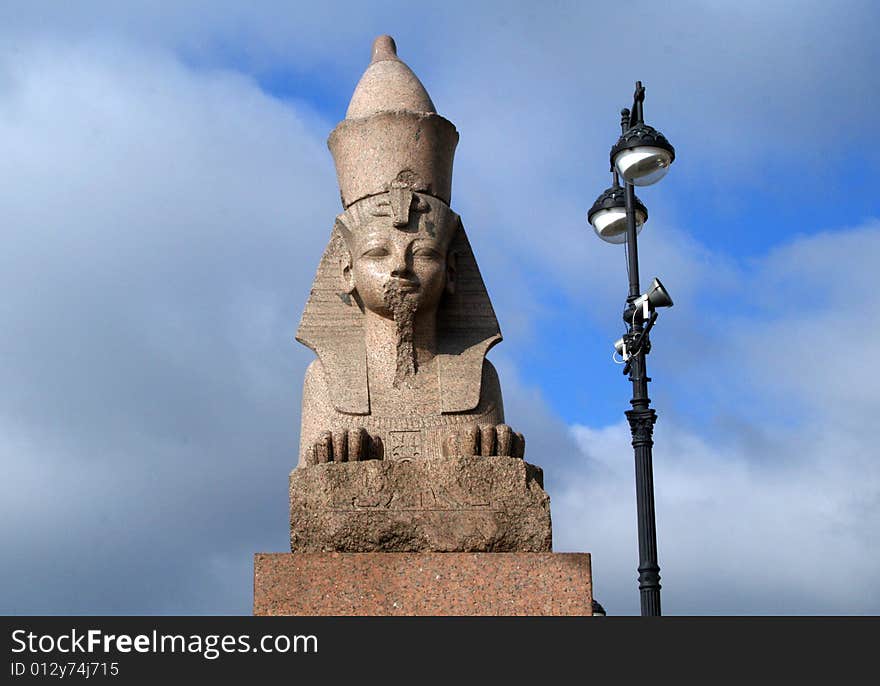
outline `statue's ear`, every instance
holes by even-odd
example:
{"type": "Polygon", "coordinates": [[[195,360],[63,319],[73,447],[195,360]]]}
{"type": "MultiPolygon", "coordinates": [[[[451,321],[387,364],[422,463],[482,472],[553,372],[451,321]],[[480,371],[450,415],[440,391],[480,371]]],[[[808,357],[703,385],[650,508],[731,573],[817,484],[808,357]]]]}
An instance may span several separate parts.
{"type": "Polygon", "coordinates": [[[447,256],[446,265],[446,292],[451,295],[455,294],[456,279],[457,273],[456,268],[457,260],[456,251],[450,250],[447,256]]]}
{"type": "Polygon", "coordinates": [[[337,217],[335,228],[343,238],[341,249],[338,254],[339,256],[339,272],[341,279],[341,284],[342,291],[350,295],[356,290],[355,281],[352,269],[352,259],[349,247],[349,242],[351,234],[344,221],[344,214],[337,217]]]}
{"type": "Polygon", "coordinates": [[[345,250],[343,254],[340,257],[340,272],[342,283],[342,290],[349,295],[353,293],[356,287],[352,266],[352,262],[349,250],[345,250]]]}

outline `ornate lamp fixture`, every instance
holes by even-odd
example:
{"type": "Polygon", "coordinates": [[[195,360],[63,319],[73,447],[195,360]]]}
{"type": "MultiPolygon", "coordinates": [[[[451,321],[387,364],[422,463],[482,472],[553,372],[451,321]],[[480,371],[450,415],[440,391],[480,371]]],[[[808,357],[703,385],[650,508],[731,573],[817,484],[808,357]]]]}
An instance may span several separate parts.
{"type": "Polygon", "coordinates": [[[633,107],[629,114],[629,126],[623,130],[621,136],[609,152],[611,165],[627,182],[636,186],[646,186],[654,184],[664,177],[675,158],[675,152],[673,147],[661,132],[643,122],[644,87],[637,81],[633,107]]]}
{"type": "MultiPolygon", "coordinates": [[[[626,242],[626,232],[627,228],[625,190],[619,185],[618,174],[616,169],[613,173],[613,184],[598,197],[589,211],[587,217],[600,239],[613,244],[621,244],[626,242]]],[[[648,217],[647,208],[635,197],[635,210],[636,232],[640,232],[648,217]]]]}

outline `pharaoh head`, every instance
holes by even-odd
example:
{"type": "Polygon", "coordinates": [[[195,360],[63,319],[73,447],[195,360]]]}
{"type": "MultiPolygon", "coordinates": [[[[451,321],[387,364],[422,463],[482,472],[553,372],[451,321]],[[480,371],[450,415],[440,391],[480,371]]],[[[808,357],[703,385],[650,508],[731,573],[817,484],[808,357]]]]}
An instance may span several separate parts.
{"type": "Polygon", "coordinates": [[[411,342],[428,320],[436,324],[436,342],[440,383],[476,385],[475,392],[448,394],[450,405],[443,410],[453,412],[470,410],[479,400],[480,371],[486,350],[501,338],[498,325],[458,215],[450,207],[452,167],[458,133],[452,123],[436,113],[433,103],[418,78],[397,56],[393,39],[384,35],[374,42],[372,61],[357,86],[345,118],[331,133],[328,144],[335,161],[343,211],[337,218],[296,338],[315,350],[321,360],[337,410],[354,414],[370,413],[363,338],[363,317],[376,316],[396,322],[398,339],[398,367],[403,377],[416,371],[411,342]]]}
{"type": "Polygon", "coordinates": [[[393,318],[396,304],[427,313],[436,308],[447,285],[454,287],[454,264],[447,259],[449,244],[458,226],[458,217],[449,209],[453,158],[459,135],[452,124],[436,113],[433,103],[418,78],[397,56],[393,39],[384,35],[374,42],[372,61],[355,90],[345,118],[331,134],[328,143],[334,157],[344,211],[337,223],[349,250],[351,265],[343,265],[348,286],[366,310],[393,318]]]}
{"type": "Polygon", "coordinates": [[[343,256],[340,267],[343,285],[359,302],[362,308],[383,317],[397,319],[403,311],[435,316],[443,295],[455,293],[455,253],[450,250],[451,239],[458,228],[459,218],[445,203],[429,195],[414,192],[406,186],[400,186],[386,193],[366,198],[354,204],[337,219],[337,227],[344,239],[348,254],[343,256]]]}
{"type": "Polygon", "coordinates": [[[415,345],[417,333],[434,332],[434,322],[443,294],[455,292],[455,255],[448,250],[451,238],[458,225],[458,218],[445,203],[429,195],[414,192],[405,180],[396,180],[389,192],[360,200],[339,217],[337,225],[345,240],[347,251],[340,264],[344,289],[355,297],[362,311],[395,321],[396,327],[396,372],[393,386],[398,387],[416,374],[418,363],[415,345]]]}

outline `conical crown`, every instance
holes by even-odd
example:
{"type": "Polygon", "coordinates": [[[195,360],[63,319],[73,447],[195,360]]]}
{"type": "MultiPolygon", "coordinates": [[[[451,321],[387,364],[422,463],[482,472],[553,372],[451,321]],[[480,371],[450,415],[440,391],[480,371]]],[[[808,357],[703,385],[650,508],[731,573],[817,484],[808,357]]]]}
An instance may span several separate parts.
{"type": "Polygon", "coordinates": [[[395,41],[389,36],[380,36],[374,41],[371,62],[356,87],[344,120],[330,133],[328,145],[334,158],[343,207],[347,208],[362,198],[386,192],[394,185],[430,194],[450,204],[453,158],[459,136],[453,124],[438,114],[425,88],[409,67],[397,57],[395,41]]]}

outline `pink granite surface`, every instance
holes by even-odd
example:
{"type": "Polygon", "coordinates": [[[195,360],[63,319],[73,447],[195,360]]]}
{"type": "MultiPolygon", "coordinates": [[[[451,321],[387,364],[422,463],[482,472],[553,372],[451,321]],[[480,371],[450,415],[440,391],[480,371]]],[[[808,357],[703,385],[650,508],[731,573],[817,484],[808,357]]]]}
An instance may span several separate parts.
{"type": "Polygon", "coordinates": [[[259,553],[255,555],[254,615],[351,616],[426,615],[590,615],[592,600],[590,554],[582,553],[259,553]]]}

